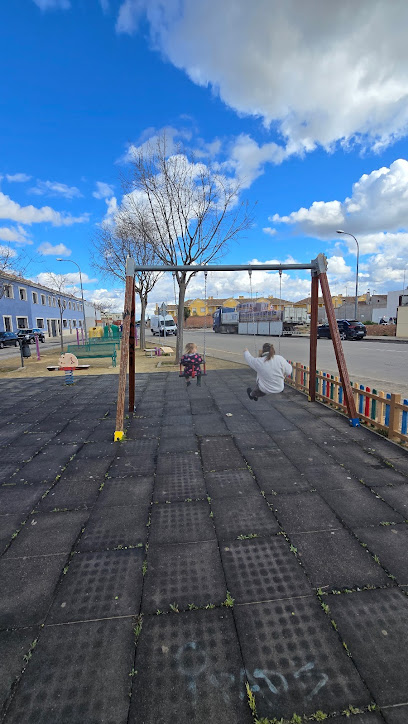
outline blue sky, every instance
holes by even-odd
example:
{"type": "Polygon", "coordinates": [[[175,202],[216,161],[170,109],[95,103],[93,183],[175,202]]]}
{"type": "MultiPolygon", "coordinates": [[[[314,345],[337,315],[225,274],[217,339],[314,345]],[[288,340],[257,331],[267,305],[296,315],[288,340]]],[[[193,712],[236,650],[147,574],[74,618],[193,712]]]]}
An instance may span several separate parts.
{"type": "MultiPolygon", "coordinates": [[[[121,200],[120,176],[127,173],[126,152],[166,127],[170,135],[220,163],[243,183],[242,197],[256,204],[254,225],[237,244],[232,244],[224,260],[229,263],[270,260],[307,262],[321,251],[328,255],[332,290],[352,294],[355,274],[355,243],[334,233],[338,226],[358,236],[361,248],[359,290],[381,292],[402,287],[403,270],[408,264],[408,55],[405,33],[408,11],[406,1],[360,0],[359,4],[346,0],[338,7],[319,0],[305,4],[300,0],[282,3],[277,0],[224,0],[223,4],[212,0],[135,0],[22,0],[2,5],[0,29],[1,80],[0,111],[0,244],[25,255],[30,261],[26,275],[44,281],[46,272],[69,273],[76,283],[75,265],[56,262],[57,255],[77,261],[85,275],[86,296],[94,300],[109,298],[116,307],[121,307],[121,289],[91,267],[90,248],[97,226],[121,200]]],[[[246,274],[229,274],[210,278],[210,293],[219,296],[249,292],[246,274]]],[[[308,273],[283,275],[283,297],[298,300],[308,294],[308,273]]],[[[276,293],[277,275],[258,274],[253,281],[258,293],[276,293]]],[[[151,303],[172,298],[172,283],[168,278],[161,280],[151,296],[151,303]]],[[[197,277],[187,294],[191,297],[202,293],[203,280],[197,277]]]]}

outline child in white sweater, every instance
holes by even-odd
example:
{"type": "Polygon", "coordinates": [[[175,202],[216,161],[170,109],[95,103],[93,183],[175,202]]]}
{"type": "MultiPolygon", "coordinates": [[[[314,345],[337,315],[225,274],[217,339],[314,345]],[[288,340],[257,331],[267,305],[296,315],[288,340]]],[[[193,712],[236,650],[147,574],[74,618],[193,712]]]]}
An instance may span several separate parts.
{"type": "Polygon", "coordinates": [[[257,372],[256,385],[255,389],[247,388],[247,393],[250,399],[257,401],[259,397],[272,393],[279,393],[284,390],[284,378],[292,373],[292,366],[280,355],[276,355],[272,344],[266,343],[263,346],[258,358],[253,357],[246,348],[244,352],[244,356],[246,363],[257,372]]]}

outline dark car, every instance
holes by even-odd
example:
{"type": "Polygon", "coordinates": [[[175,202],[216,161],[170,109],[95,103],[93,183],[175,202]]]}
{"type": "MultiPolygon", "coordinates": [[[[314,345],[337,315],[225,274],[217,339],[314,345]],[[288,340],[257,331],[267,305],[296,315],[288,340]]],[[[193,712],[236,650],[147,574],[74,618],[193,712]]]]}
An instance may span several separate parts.
{"type": "MultiPolygon", "coordinates": [[[[341,340],[355,340],[362,339],[366,336],[367,332],[365,325],[356,320],[337,320],[341,340]]],[[[329,324],[318,325],[317,336],[319,338],[331,338],[329,324]]]]}
{"type": "Polygon", "coordinates": [[[18,347],[19,345],[18,337],[15,333],[11,332],[0,332],[0,349],[4,348],[6,346],[13,346],[18,347]]]}
{"type": "Polygon", "coordinates": [[[43,331],[37,328],[32,329],[20,329],[16,332],[18,337],[25,337],[30,343],[35,342],[35,335],[38,335],[39,341],[43,343],[45,342],[45,336],[43,331]]]}

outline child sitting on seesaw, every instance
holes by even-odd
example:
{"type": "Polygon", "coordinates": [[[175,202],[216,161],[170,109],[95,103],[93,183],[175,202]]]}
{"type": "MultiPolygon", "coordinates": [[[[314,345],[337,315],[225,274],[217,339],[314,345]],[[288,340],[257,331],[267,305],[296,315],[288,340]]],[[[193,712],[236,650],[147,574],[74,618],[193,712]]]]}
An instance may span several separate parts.
{"type": "Polygon", "coordinates": [[[197,385],[201,387],[201,375],[202,373],[200,365],[204,362],[202,358],[197,351],[197,347],[195,343],[188,343],[185,347],[185,353],[182,357],[180,362],[184,368],[183,375],[186,380],[186,384],[188,387],[191,383],[191,378],[195,376],[197,377],[197,385]]]}

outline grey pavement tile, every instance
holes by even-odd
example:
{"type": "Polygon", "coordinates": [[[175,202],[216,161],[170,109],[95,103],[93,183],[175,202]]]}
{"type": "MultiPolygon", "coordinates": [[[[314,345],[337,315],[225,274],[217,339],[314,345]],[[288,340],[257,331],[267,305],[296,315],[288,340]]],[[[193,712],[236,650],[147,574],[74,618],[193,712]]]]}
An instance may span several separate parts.
{"type": "Polygon", "coordinates": [[[146,456],[150,457],[155,455],[157,453],[158,445],[158,440],[154,438],[145,439],[127,440],[120,443],[112,443],[113,448],[116,458],[134,458],[139,456],[143,458],[146,456]]]}
{"type": "Polygon", "coordinates": [[[242,456],[236,447],[231,436],[220,436],[218,437],[204,437],[200,439],[201,451],[201,455],[203,463],[203,469],[206,471],[211,471],[233,469],[245,468],[245,462],[242,456]]]}
{"type": "Polygon", "coordinates": [[[379,706],[408,702],[408,662],[406,654],[406,644],[408,632],[408,599],[399,589],[388,589],[360,591],[352,594],[327,597],[331,616],[336,622],[340,635],[347,645],[358,670],[372,693],[379,706]]]}
{"type": "Polygon", "coordinates": [[[198,451],[198,442],[196,436],[192,434],[185,434],[179,433],[178,436],[175,430],[175,436],[161,436],[160,441],[158,455],[160,456],[168,454],[175,454],[179,452],[194,452],[198,451]]]}
{"type": "Polygon", "coordinates": [[[169,473],[165,474],[159,474],[155,476],[155,480],[153,498],[154,502],[168,502],[184,501],[188,499],[206,498],[206,489],[203,474],[200,468],[195,474],[189,476],[169,473]]]}
{"type": "Polygon", "coordinates": [[[289,545],[286,540],[279,536],[272,538],[259,538],[232,542],[221,546],[221,554],[228,588],[237,603],[245,603],[288,598],[294,596],[303,596],[312,595],[313,591],[296,557],[291,553],[289,545]]]}
{"type": "Polygon", "coordinates": [[[244,454],[246,459],[252,470],[261,489],[266,493],[293,493],[311,489],[311,485],[305,475],[294,465],[289,460],[279,449],[273,450],[247,450],[244,454]]]}
{"type": "MultiPolygon", "coordinates": [[[[130,422],[130,424],[126,431],[126,436],[127,440],[147,439],[158,438],[160,434],[160,423],[153,424],[147,423],[145,419],[141,420],[137,419],[130,422]]],[[[113,427],[110,433],[109,441],[113,439],[113,427]]]]}
{"type": "Polygon", "coordinates": [[[283,529],[286,533],[320,531],[342,528],[341,523],[325,501],[315,492],[307,492],[294,495],[288,495],[266,496],[273,510],[283,529]]]}
{"type": "Polygon", "coordinates": [[[243,469],[239,470],[233,470],[214,472],[209,472],[205,473],[205,480],[210,497],[215,499],[232,498],[240,499],[248,496],[252,496],[259,493],[259,488],[253,476],[248,469],[243,469]]]}
{"type": "Polygon", "coordinates": [[[407,555],[408,541],[408,526],[405,522],[401,524],[389,526],[378,526],[374,528],[366,528],[356,529],[355,532],[359,539],[366,544],[373,555],[377,555],[381,563],[390,573],[396,577],[397,581],[400,585],[408,585],[408,559],[407,555]]]}
{"type": "Polygon", "coordinates": [[[350,715],[352,714],[335,716],[328,720],[329,724],[384,724],[384,719],[379,712],[373,711],[375,712],[367,712],[360,714],[350,715]]]}
{"type": "Polygon", "coordinates": [[[150,504],[153,488],[154,476],[148,476],[144,477],[140,477],[120,479],[115,478],[106,480],[96,503],[95,510],[101,508],[119,506],[130,506],[140,505],[145,506],[150,504]]]}
{"type": "Polygon", "coordinates": [[[305,476],[313,487],[321,493],[326,490],[338,489],[347,490],[354,490],[356,486],[361,484],[346,468],[332,463],[331,465],[315,467],[308,467],[305,471],[305,476]]]}
{"type": "Polygon", "coordinates": [[[140,475],[144,476],[154,474],[155,466],[156,453],[147,453],[149,454],[130,456],[117,456],[113,461],[107,473],[108,477],[115,478],[125,478],[130,476],[133,477],[140,475]]]}
{"type": "Polygon", "coordinates": [[[77,452],[79,445],[75,444],[59,445],[53,443],[46,446],[26,464],[23,466],[13,478],[13,482],[39,483],[44,482],[53,482],[58,475],[61,475],[62,471],[68,464],[72,456],[77,452]]]}
{"type": "Polygon", "coordinates": [[[328,532],[306,533],[296,533],[291,535],[291,542],[297,549],[298,554],[309,576],[313,586],[322,588],[326,587],[340,589],[346,588],[361,587],[368,585],[380,586],[389,584],[390,580],[380,566],[375,563],[367,551],[345,529],[328,532]]]}
{"type": "Polygon", "coordinates": [[[400,485],[393,487],[388,487],[381,486],[379,487],[373,486],[373,490],[385,500],[387,504],[403,516],[404,519],[408,519],[408,483],[405,485],[400,485]]]}
{"type": "MultiPolygon", "coordinates": [[[[356,476],[362,479],[367,485],[379,487],[389,486],[406,485],[407,483],[407,477],[396,470],[385,466],[369,467],[365,468],[361,464],[360,466],[356,466],[355,471],[356,476]]],[[[348,460],[345,465],[349,467],[348,460]]]]}
{"type": "Polygon", "coordinates": [[[242,724],[251,724],[252,719],[248,705],[245,687],[246,676],[241,657],[231,612],[225,609],[205,610],[149,617],[145,617],[138,643],[135,667],[139,673],[134,679],[129,720],[129,724],[167,724],[172,721],[181,724],[207,724],[227,721],[242,724]]]}
{"type": "Polygon", "coordinates": [[[45,484],[34,484],[30,485],[0,486],[0,515],[11,513],[19,513],[21,514],[30,512],[47,488],[45,484]]]}
{"type": "Polygon", "coordinates": [[[291,431],[296,429],[294,423],[287,419],[285,416],[278,413],[266,411],[265,413],[258,412],[259,408],[259,400],[255,410],[251,407],[251,412],[261,425],[263,429],[272,434],[291,431]]]}
{"type": "Polygon", "coordinates": [[[245,409],[243,413],[234,413],[230,416],[226,417],[226,425],[229,431],[234,434],[244,433],[255,434],[259,433],[260,434],[264,432],[263,428],[245,409]]]}
{"type": "Polygon", "coordinates": [[[115,423],[114,419],[109,419],[105,422],[100,422],[89,434],[84,442],[101,442],[112,443],[115,429],[115,423]]]}
{"type": "Polygon", "coordinates": [[[52,487],[47,495],[42,499],[38,503],[35,507],[36,510],[41,512],[50,511],[72,510],[92,507],[96,500],[99,494],[100,484],[100,480],[86,480],[72,481],[60,480],[52,487]]]}
{"type": "Polygon", "coordinates": [[[97,480],[102,483],[112,460],[108,458],[88,458],[76,459],[70,461],[66,468],[61,474],[61,481],[66,482],[72,482],[90,480],[97,480]]]}
{"type": "Polygon", "coordinates": [[[21,630],[12,630],[0,632],[0,648],[1,652],[0,663],[0,711],[8,698],[11,694],[12,688],[16,681],[20,676],[26,665],[24,658],[29,652],[31,643],[38,637],[38,628],[28,628],[21,630]]]}
{"type": "Polygon", "coordinates": [[[144,579],[142,609],[144,613],[154,613],[158,610],[169,611],[171,604],[175,604],[182,610],[188,608],[189,604],[201,607],[211,604],[220,605],[226,599],[226,586],[217,541],[170,545],[150,544],[147,556],[147,572],[144,579]]]}
{"type": "Polygon", "coordinates": [[[52,555],[27,558],[1,558],[0,563],[0,589],[2,593],[0,600],[0,628],[25,627],[42,623],[52,601],[56,585],[67,560],[67,555],[52,555]]]}
{"type": "Polygon", "coordinates": [[[355,706],[367,706],[370,702],[370,694],[340,642],[337,635],[315,597],[236,606],[234,612],[242,652],[249,682],[254,689],[258,717],[292,718],[293,714],[309,716],[318,710],[333,712],[345,709],[352,701],[355,706]]]}
{"type": "Polygon", "coordinates": [[[56,435],[55,440],[56,444],[79,443],[83,443],[88,437],[96,426],[96,418],[88,424],[70,422],[61,432],[56,435]]]}
{"type": "Polygon", "coordinates": [[[228,498],[214,499],[211,504],[217,536],[219,540],[232,540],[242,535],[270,536],[277,533],[281,530],[276,519],[266,501],[259,491],[255,494],[241,499],[228,498]]]}
{"type": "Polygon", "coordinates": [[[76,456],[76,461],[91,458],[99,458],[101,457],[112,460],[117,453],[117,443],[104,441],[97,442],[87,442],[81,447],[76,456]]]}
{"type": "Polygon", "coordinates": [[[397,523],[402,522],[403,518],[379,498],[367,487],[361,485],[353,490],[348,490],[346,496],[342,490],[321,491],[322,496],[345,524],[354,530],[357,527],[361,527],[373,525],[378,525],[382,522],[393,522],[397,523]]]}
{"type": "Polygon", "coordinates": [[[110,507],[94,509],[86,525],[77,547],[78,551],[99,551],[134,546],[145,543],[147,538],[147,524],[150,504],[141,505],[110,507]]]}
{"type": "Polygon", "coordinates": [[[32,657],[12,701],[6,717],[7,724],[35,723],[48,724],[81,724],[85,722],[103,724],[126,724],[128,715],[131,680],[129,676],[133,666],[134,646],[133,624],[130,617],[120,620],[94,621],[68,625],[46,627],[42,632],[32,657]]]}
{"type": "Polygon", "coordinates": [[[21,528],[25,516],[17,513],[11,513],[11,514],[0,515],[0,555],[12,540],[12,536],[21,528]]]}
{"type": "Polygon", "coordinates": [[[216,536],[210,512],[210,508],[206,500],[189,502],[160,503],[152,505],[152,510],[149,543],[176,543],[214,540],[216,536]]]}
{"type": "Polygon", "coordinates": [[[187,477],[195,477],[198,475],[202,474],[202,469],[200,457],[198,454],[191,452],[181,453],[175,456],[162,456],[158,458],[157,465],[157,474],[170,474],[177,475],[184,478],[187,477]]]}
{"type": "Polygon", "coordinates": [[[261,449],[265,448],[272,449],[278,448],[271,438],[266,432],[248,432],[246,433],[238,433],[234,434],[234,441],[239,450],[242,452],[248,449],[261,449]]]}
{"type": "Polygon", "coordinates": [[[77,554],[70,560],[68,569],[59,586],[46,623],[61,623],[133,615],[139,614],[143,580],[142,565],[145,554],[143,550],[139,548],[130,550],[109,551],[77,554]]]}
{"type": "Polygon", "coordinates": [[[403,704],[392,707],[382,708],[382,714],[386,723],[387,724],[406,724],[408,721],[408,704],[403,704]]]}
{"type": "Polygon", "coordinates": [[[194,429],[196,434],[201,436],[222,435],[228,434],[228,430],[225,421],[219,413],[206,413],[208,414],[195,415],[194,420],[194,429]]]}
{"type": "MultiPolygon", "coordinates": [[[[187,427],[191,429],[193,425],[193,418],[190,412],[176,414],[174,409],[172,412],[167,414],[162,418],[163,426],[170,429],[174,429],[179,426],[181,428],[187,427]]],[[[178,410],[178,403],[177,408],[178,410]]]]}
{"type": "Polygon", "coordinates": [[[0,485],[1,485],[10,481],[10,479],[13,479],[14,473],[16,473],[18,469],[19,465],[12,463],[6,463],[1,466],[0,475],[0,485]]]}
{"type": "Polygon", "coordinates": [[[3,558],[26,557],[44,555],[69,553],[88,518],[89,513],[85,511],[74,511],[72,512],[52,512],[36,513],[28,517],[27,521],[9,547],[3,558]]]}

